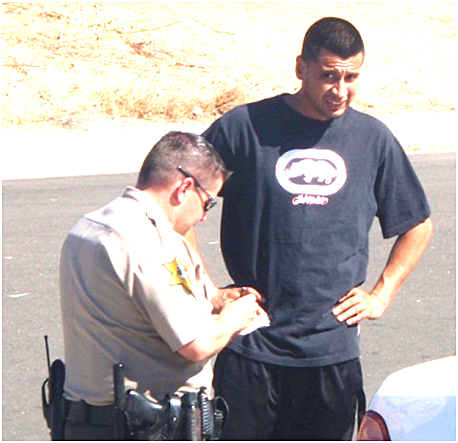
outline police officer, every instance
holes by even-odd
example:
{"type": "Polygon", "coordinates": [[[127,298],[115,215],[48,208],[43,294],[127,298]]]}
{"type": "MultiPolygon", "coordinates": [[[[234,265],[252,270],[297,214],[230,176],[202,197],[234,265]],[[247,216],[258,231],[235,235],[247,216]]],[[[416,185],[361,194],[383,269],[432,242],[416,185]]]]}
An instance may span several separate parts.
{"type": "Polygon", "coordinates": [[[198,255],[183,236],[194,225],[206,219],[228,174],[220,157],[209,143],[199,136],[190,133],[172,132],[165,135],[148,154],[141,169],[136,186],[127,188],[122,195],[107,205],[81,218],[68,234],[62,249],[60,273],[61,302],[64,336],[66,373],[64,392],[65,404],[65,440],[113,440],[113,364],[123,362],[125,369],[126,387],[159,400],[169,394],[197,389],[202,386],[211,387],[212,373],[210,358],[224,347],[234,335],[248,326],[256,315],[262,312],[258,302],[262,297],[252,288],[217,289],[212,283],[198,255]]]}

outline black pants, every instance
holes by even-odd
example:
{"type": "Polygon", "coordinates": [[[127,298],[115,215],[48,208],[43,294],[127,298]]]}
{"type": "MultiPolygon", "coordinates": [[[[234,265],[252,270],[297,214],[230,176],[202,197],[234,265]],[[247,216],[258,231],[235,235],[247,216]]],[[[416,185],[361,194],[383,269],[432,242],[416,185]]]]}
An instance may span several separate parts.
{"type": "Polygon", "coordinates": [[[72,402],[65,400],[64,405],[66,421],[65,419],[64,440],[83,441],[111,441],[119,439],[124,439],[126,430],[125,423],[121,418],[121,426],[117,426],[119,420],[116,413],[113,405],[107,406],[91,406],[83,401],[77,402],[72,402]]]}
{"type": "Polygon", "coordinates": [[[224,397],[229,405],[229,416],[227,426],[220,440],[352,440],[358,403],[364,408],[364,395],[362,385],[362,373],[359,359],[335,365],[315,368],[295,368],[272,365],[248,359],[227,348],[221,352],[216,360],[214,382],[215,394],[224,397]]]}

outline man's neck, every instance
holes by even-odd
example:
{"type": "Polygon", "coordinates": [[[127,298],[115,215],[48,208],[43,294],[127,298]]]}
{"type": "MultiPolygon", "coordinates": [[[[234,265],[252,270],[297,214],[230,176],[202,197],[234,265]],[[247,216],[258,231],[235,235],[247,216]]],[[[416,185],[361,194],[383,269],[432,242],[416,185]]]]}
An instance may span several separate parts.
{"type": "Polygon", "coordinates": [[[305,109],[301,95],[300,90],[294,94],[285,94],[283,97],[285,102],[292,110],[301,115],[307,118],[318,121],[323,122],[327,122],[333,119],[327,119],[323,117],[318,119],[316,115],[313,115],[305,109]]]}

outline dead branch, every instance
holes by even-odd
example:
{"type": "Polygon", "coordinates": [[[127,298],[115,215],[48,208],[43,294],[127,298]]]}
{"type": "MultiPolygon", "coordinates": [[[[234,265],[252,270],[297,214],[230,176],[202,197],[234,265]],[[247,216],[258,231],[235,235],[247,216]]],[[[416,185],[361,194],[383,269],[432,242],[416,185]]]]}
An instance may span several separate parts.
{"type": "Polygon", "coordinates": [[[236,35],[235,34],[227,31],[221,31],[213,28],[206,24],[199,21],[198,20],[191,17],[187,17],[189,18],[202,26],[203,26],[211,30],[216,33],[232,35],[236,35]]]}
{"type": "Polygon", "coordinates": [[[21,64],[2,64],[2,66],[7,67],[35,67],[40,68],[43,66],[39,65],[35,65],[21,64]]]}
{"type": "Polygon", "coordinates": [[[165,28],[173,26],[182,22],[181,20],[174,22],[161,26],[155,28],[138,30],[139,31],[128,31],[114,30],[117,32],[121,34],[126,33],[131,33],[129,34],[135,33],[150,32],[159,30],[165,28]]]}

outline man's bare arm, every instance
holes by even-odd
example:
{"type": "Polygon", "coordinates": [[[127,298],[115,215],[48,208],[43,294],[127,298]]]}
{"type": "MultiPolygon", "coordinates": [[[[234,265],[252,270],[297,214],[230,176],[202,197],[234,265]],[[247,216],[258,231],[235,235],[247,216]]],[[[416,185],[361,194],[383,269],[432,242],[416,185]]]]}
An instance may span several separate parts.
{"type": "Polygon", "coordinates": [[[433,231],[433,221],[429,218],[397,238],[392,248],[386,265],[374,288],[369,293],[360,288],[354,288],[341,298],[338,305],[333,309],[333,313],[340,322],[346,322],[350,325],[355,324],[364,319],[376,320],[382,316],[405,280],[415,267],[424,253],[431,239],[433,231]]]}

